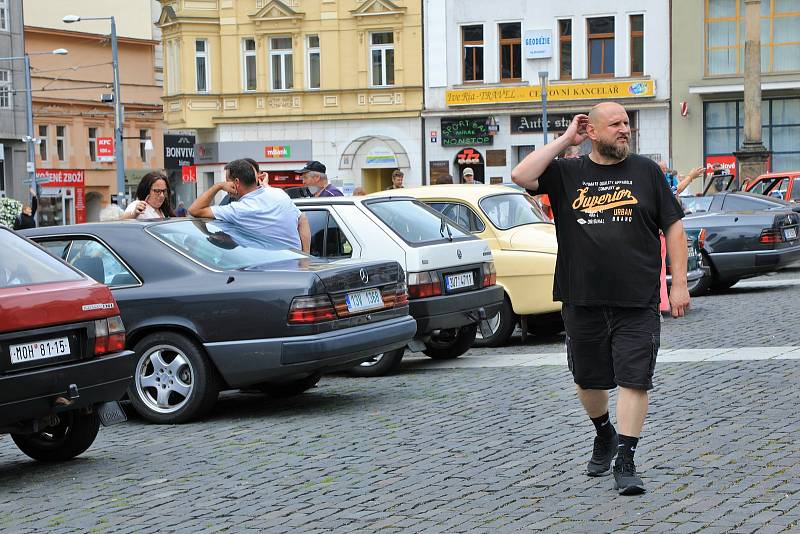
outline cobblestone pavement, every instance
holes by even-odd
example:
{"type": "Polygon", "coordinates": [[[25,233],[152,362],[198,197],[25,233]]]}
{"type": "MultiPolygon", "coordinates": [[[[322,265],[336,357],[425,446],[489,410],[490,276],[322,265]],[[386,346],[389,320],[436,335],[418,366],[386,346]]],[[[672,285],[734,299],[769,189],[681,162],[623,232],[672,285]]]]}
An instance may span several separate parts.
{"type": "MultiPolygon", "coordinates": [[[[325,377],[318,388],[294,399],[273,402],[256,393],[227,393],[207,420],[182,426],[152,426],[137,420],[103,430],[92,448],[76,460],[60,465],[36,464],[17,451],[7,436],[0,439],[0,532],[376,532],[510,532],[542,530],[552,532],[800,532],[800,360],[659,363],[650,412],[637,457],[649,493],[636,497],[620,497],[612,490],[610,478],[592,479],[583,474],[594,433],[574,396],[571,378],[565,365],[430,370],[412,359],[398,375],[376,379],[325,377]]],[[[777,345],[798,345],[796,327],[775,321],[800,290],[787,284],[767,291],[736,290],[698,300],[693,318],[680,328],[680,339],[694,339],[698,325],[711,325],[713,312],[725,326],[714,327],[720,346],[751,346],[755,340],[785,334],[777,345]],[[762,337],[751,339],[750,328],[759,330],[762,337]]]]}

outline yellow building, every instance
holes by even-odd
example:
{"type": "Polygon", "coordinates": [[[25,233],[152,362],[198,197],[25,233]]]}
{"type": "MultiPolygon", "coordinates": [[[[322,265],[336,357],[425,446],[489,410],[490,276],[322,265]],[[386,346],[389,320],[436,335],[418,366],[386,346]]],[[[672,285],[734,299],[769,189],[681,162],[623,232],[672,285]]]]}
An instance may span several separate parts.
{"type": "Polygon", "coordinates": [[[164,112],[168,129],[197,131],[195,158],[201,190],[222,178],[223,164],[239,157],[252,157],[270,172],[272,183],[288,183],[297,178],[292,171],[313,158],[326,164],[330,181],[346,190],[360,185],[371,191],[389,186],[391,170],[399,167],[406,173],[406,184],[421,183],[421,112],[423,100],[421,1],[404,0],[161,0],[163,8],[158,24],[162,31],[165,62],[164,112]]]}

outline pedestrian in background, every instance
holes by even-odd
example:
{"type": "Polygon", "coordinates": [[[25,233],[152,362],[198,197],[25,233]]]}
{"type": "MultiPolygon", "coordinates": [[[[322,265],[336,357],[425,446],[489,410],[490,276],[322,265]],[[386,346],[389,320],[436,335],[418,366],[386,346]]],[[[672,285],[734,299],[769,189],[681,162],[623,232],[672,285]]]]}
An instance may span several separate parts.
{"type": "Polygon", "coordinates": [[[310,161],[301,169],[297,171],[302,177],[304,184],[315,197],[322,197],[343,196],[343,193],[337,188],[328,182],[325,165],[318,161],[310,161]]]}
{"type": "Polygon", "coordinates": [[[38,206],[38,199],[34,189],[30,188],[29,190],[31,195],[31,204],[23,206],[21,211],[14,222],[13,229],[18,230],[32,228],[36,228],[36,221],[35,217],[38,206]]]}
{"type": "Polygon", "coordinates": [[[404,177],[404,173],[399,169],[395,169],[392,173],[391,178],[392,182],[391,186],[387,188],[387,190],[400,189],[404,187],[403,183],[404,177]]]}
{"type": "Polygon", "coordinates": [[[136,192],[136,200],[129,204],[120,218],[124,219],[163,219],[175,216],[171,203],[171,192],[167,177],[159,172],[154,171],[147,174],[141,179],[136,192]]]}
{"type": "Polygon", "coordinates": [[[359,186],[354,188],[352,196],[365,196],[366,194],[365,190],[361,187],[359,186]]]}
{"type": "Polygon", "coordinates": [[[627,112],[618,103],[606,102],[594,106],[588,115],[576,115],[565,134],[528,155],[512,172],[512,180],[533,194],[548,193],[554,213],[558,246],[553,300],[562,301],[568,361],[580,400],[596,429],[593,452],[587,467],[588,476],[610,475],[613,460],[614,489],[627,496],[645,492],[645,487],[635,468],[634,456],[646,415],[660,335],[659,303],[659,229],[664,231],[673,267],[673,281],[669,297],[674,318],[685,315],[688,305],[686,236],[681,222],[683,211],[664,180],[663,174],[652,160],[630,153],[630,127],[627,112]],[[592,143],[592,153],[578,158],[555,158],[568,147],[582,144],[588,138],[592,143]],[[618,435],[609,418],[607,390],[619,387],[617,406],[618,435]]]}
{"type": "Polygon", "coordinates": [[[475,182],[473,169],[470,167],[465,167],[462,172],[462,177],[463,183],[470,184],[474,184],[475,182]]]}
{"type": "Polygon", "coordinates": [[[448,173],[448,174],[441,175],[436,178],[435,185],[452,184],[453,184],[453,177],[452,175],[448,173]]]}
{"type": "Polygon", "coordinates": [[[226,164],[226,181],[216,183],[195,200],[188,210],[192,216],[218,219],[234,225],[254,236],[264,236],[288,247],[299,249],[307,253],[310,249],[310,228],[306,217],[299,210],[286,193],[279,188],[262,187],[258,184],[254,166],[243,158],[226,164]],[[221,191],[225,191],[236,201],[224,206],[211,206],[214,196],[221,191]]]}
{"type": "Polygon", "coordinates": [[[187,213],[184,203],[181,200],[178,204],[177,208],[175,210],[176,217],[184,217],[188,214],[187,213]]]}

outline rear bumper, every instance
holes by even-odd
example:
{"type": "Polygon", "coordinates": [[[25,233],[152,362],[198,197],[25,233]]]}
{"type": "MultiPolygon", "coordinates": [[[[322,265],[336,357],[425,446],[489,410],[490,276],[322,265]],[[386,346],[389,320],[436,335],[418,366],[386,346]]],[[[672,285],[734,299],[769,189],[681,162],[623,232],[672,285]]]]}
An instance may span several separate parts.
{"type": "MultiPolygon", "coordinates": [[[[691,283],[696,281],[705,276],[709,269],[706,267],[699,267],[695,269],[687,272],[687,283],[691,283]]],[[[666,276],[666,281],[669,288],[672,282],[672,278],[671,274],[666,276]]]]}
{"type": "Polygon", "coordinates": [[[776,250],[715,253],[711,253],[710,258],[721,279],[743,278],[774,271],[794,266],[800,265],[800,244],[776,250]]]}
{"type": "Polygon", "coordinates": [[[55,413],[88,407],[103,402],[120,400],[124,394],[132,378],[136,362],[134,353],[130,351],[122,351],[82,361],[65,363],[61,365],[20,372],[0,377],[0,426],[8,426],[18,422],[42,418],[55,413]],[[79,397],[74,399],[74,403],[67,407],[53,405],[54,399],[61,396],[68,397],[68,387],[72,384],[77,385],[79,397]]]}
{"type": "Polygon", "coordinates": [[[231,388],[239,388],[262,382],[320,372],[327,372],[349,368],[374,355],[404,347],[414,336],[417,324],[410,316],[405,316],[370,324],[314,335],[267,339],[260,339],[226,342],[206,343],[205,348],[226,382],[231,388]]]}
{"type": "Polygon", "coordinates": [[[438,329],[456,328],[476,323],[476,314],[481,307],[485,310],[487,318],[496,314],[502,304],[504,296],[504,288],[498,284],[489,287],[465,293],[432,297],[416,300],[411,300],[409,304],[410,313],[417,322],[417,335],[426,334],[438,329]]]}

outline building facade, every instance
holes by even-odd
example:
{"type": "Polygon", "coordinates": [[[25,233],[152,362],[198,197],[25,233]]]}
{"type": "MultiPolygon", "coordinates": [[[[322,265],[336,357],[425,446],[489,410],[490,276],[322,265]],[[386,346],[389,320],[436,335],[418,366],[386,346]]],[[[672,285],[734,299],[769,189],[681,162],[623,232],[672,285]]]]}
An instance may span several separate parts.
{"type": "MultiPolygon", "coordinates": [[[[744,115],[743,97],[744,83],[744,2],[740,0],[706,0],[702,2],[674,2],[672,11],[673,57],[678,59],[673,64],[672,87],[674,102],[671,115],[674,164],[681,172],[700,164],[710,165],[717,162],[734,174],[737,170],[735,152],[742,147],[744,115]]],[[[760,12],[761,42],[762,140],[765,147],[771,151],[770,166],[773,171],[800,170],[800,42],[800,0],[761,0],[760,12]]],[[[694,192],[700,192],[700,183],[694,185],[694,192]]]]}
{"type": "MultiPolygon", "coordinates": [[[[22,138],[28,134],[26,117],[27,111],[24,71],[24,63],[20,60],[13,61],[0,61],[0,197],[9,196],[27,204],[29,184],[24,183],[28,176],[26,171],[27,147],[22,138]]],[[[24,45],[22,0],[0,0],[0,57],[22,57],[25,50],[24,45]]]]}
{"type": "Polygon", "coordinates": [[[116,163],[113,159],[114,120],[112,104],[101,96],[112,93],[111,47],[108,36],[110,29],[109,21],[88,21],[70,24],[63,23],[62,18],[69,14],[90,17],[116,16],[118,42],[120,87],[124,109],[124,157],[126,188],[129,193],[134,191],[144,173],[163,168],[163,131],[161,93],[155,74],[155,48],[159,41],[153,40],[151,0],[96,2],[81,0],[66,0],[55,3],[42,0],[24,0],[26,49],[30,53],[64,47],[69,52],[67,56],[51,55],[31,56],[35,134],[39,142],[36,148],[36,170],[41,189],[39,223],[43,225],[78,223],[98,220],[100,210],[109,204],[112,195],[117,193],[116,163]]]}
{"type": "Polygon", "coordinates": [[[425,71],[424,150],[428,180],[449,172],[459,182],[466,167],[473,169],[476,180],[491,183],[509,182],[511,170],[524,156],[544,143],[540,73],[547,76],[547,140],[564,131],[575,113],[584,113],[601,100],[616,100],[627,108],[633,130],[632,143],[636,151],[658,160],[669,157],[669,3],[663,0],[603,2],[596,0],[563,0],[559,2],[484,2],[476,0],[425,0],[425,71]]]}
{"type": "Polygon", "coordinates": [[[269,172],[273,184],[286,184],[298,180],[294,171],[313,158],[326,164],[330,181],[348,191],[359,185],[371,192],[389,187],[393,168],[402,168],[408,184],[421,183],[422,48],[421,4],[420,0],[164,0],[159,26],[162,30],[165,61],[164,117],[169,129],[197,132],[196,158],[199,191],[224,178],[223,165],[232,159],[250,156],[269,172]]]}

